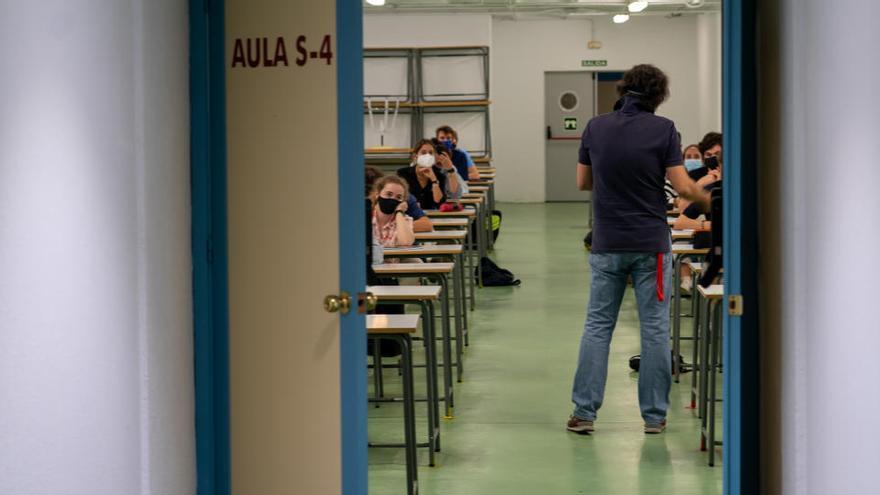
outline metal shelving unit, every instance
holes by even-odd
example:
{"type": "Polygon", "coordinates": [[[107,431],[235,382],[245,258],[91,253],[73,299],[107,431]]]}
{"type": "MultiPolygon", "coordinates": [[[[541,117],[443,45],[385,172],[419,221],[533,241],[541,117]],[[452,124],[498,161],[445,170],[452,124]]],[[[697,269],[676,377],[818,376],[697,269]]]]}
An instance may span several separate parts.
{"type": "MultiPolygon", "coordinates": [[[[491,133],[489,113],[489,48],[484,46],[466,46],[462,47],[395,48],[368,48],[364,50],[364,59],[389,58],[405,58],[407,62],[407,95],[369,94],[365,91],[365,97],[370,99],[374,114],[378,111],[384,113],[386,104],[397,106],[398,111],[410,115],[410,137],[412,142],[420,137],[433,135],[433,128],[425,130],[426,116],[448,113],[453,114],[472,113],[482,118],[483,150],[469,146],[468,150],[477,163],[491,163],[491,133]],[[425,93],[425,61],[440,59],[466,61],[474,58],[480,67],[482,86],[472,91],[453,91],[438,93],[425,93]],[[393,99],[404,99],[398,104],[393,103],[393,99]]],[[[368,148],[366,152],[366,163],[383,166],[398,166],[408,163],[411,150],[404,148],[368,148]]],[[[369,110],[365,101],[365,114],[369,110]]]]}

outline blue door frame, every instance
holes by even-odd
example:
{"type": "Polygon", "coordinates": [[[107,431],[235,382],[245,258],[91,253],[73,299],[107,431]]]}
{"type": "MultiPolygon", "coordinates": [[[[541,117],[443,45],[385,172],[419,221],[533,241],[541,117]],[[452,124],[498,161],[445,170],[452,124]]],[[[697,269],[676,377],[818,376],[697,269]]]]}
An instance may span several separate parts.
{"type": "Polygon", "coordinates": [[[723,4],[723,108],[724,162],[723,201],[724,215],[723,250],[725,295],[743,295],[744,309],[742,316],[734,316],[724,312],[723,444],[724,494],[731,495],[760,493],[759,402],[760,394],[757,289],[758,258],[757,219],[757,60],[756,41],[757,10],[755,0],[725,0],[723,4]]]}
{"type": "MultiPolygon", "coordinates": [[[[193,273],[197,490],[198,495],[231,495],[229,412],[228,276],[226,197],[226,152],[224,0],[189,0],[190,54],[192,240],[193,273]]],[[[363,100],[362,37],[362,6],[360,0],[336,0],[338,115],[340,290],[354,294],[363,291],[365,284],[366,235],[363,222],[363,121],[350,116],[360,114],[363,100]]],[[[367,380],[363,357],[366,341],[364,316],[353,312],[342,317],[340,343],[342,424],[342,486],[344,495],[367,495],[367,380]]]]}
{"type": "Polygon", "coordinates": [[[202,495],[230,495],[229,383],[228,360],[228,312],[227,265],[225,72],[224,53],[224,0],[189,0],[190,54],[192,250],[193,268],[195,414],[197,470],[197,494],[202,495]]]}

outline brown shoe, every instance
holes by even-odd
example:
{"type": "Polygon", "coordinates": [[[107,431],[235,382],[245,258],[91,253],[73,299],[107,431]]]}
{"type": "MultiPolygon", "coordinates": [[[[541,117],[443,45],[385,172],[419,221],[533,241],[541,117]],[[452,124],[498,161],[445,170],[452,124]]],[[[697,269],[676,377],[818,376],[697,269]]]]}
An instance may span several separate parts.
{"type": "Polygon", "coordinates": [[[566,426],[566,430],[581,434],[587,434],[594,431],[594,422],[590,420],[586,420],[579,418],[575,416],[571,416],[568,421],[566,426]]]}
{"type": "Polygon", "coordinates": [[[665,430],[667,426],[667,422],[665,420],[660,423],[646,423],[643,431],[647,434],[657,434],[661,433],[665,430]]]}

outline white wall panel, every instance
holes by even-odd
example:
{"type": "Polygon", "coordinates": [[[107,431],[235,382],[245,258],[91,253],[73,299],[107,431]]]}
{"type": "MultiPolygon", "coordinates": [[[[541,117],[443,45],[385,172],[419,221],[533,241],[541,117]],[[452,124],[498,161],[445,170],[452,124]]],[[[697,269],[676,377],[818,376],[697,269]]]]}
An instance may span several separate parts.
{"type": "Polygon", "coordinates": [[[0,17],[0,60],[5,68],[0,83],[0,342],[0,491],[5,495],[47,495],[192,494],[195,487],[190,279],[187,2],[179,0],[116,2],[57,1],[4,3],[0,17]]]}

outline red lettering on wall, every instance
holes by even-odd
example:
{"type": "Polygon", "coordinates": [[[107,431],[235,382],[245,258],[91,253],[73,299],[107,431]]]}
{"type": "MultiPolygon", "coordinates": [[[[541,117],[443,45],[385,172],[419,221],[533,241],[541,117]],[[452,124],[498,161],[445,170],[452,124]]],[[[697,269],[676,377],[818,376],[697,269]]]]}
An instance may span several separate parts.
{"type": "Polygon", "coordinates": [[[245,59],[243,46],[241,38],[235,39],[233,54],[232,67],[236,67],[238,63],[243,67],[245,67],[245,59]]]}
{"type": "Polygon", "coordinates": [[[279,36],[276,41],[276,45],[274,59],[274,65],[278,65],[283,62],[283,66],[289,66],[285,45],[284,38],[279,36]]]}

